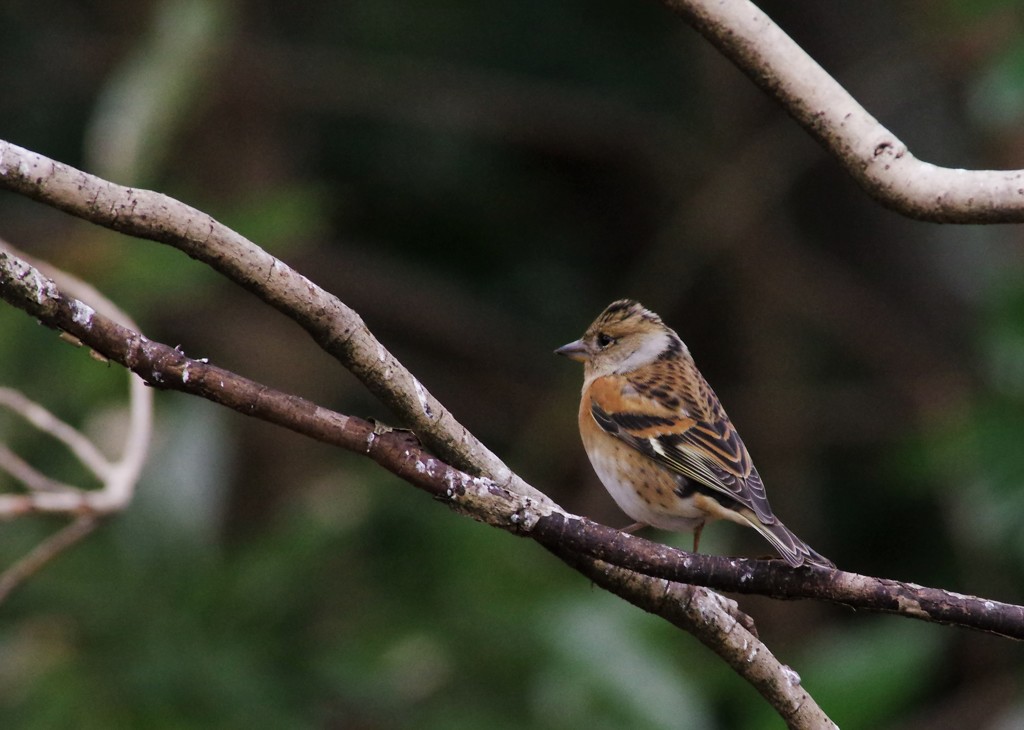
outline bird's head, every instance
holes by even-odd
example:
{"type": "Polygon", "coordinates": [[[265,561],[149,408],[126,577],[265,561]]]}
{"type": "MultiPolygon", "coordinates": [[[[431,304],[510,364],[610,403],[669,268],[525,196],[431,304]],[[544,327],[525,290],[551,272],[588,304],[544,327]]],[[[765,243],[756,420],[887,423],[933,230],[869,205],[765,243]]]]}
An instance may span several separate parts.
{"type": "Polygon", "coordinates": [[[588,379],[618,373],[625,373],[653,362],[658,359],[682,355],[687,349],[676,333],[664,324],[658,315],[645,308],[634,300],[624,299],[611,303],[588,328],[580,339],[556,349],[556,353],[585,364],[585,375],[588,379]]]}

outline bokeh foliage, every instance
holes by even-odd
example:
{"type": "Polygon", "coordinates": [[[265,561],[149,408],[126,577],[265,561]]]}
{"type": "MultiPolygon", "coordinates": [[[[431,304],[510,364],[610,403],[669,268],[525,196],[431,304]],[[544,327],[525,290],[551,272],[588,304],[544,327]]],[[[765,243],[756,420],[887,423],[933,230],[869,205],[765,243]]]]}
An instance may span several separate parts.
{"type": "MultiPolygon", "coordinates": [[[[677,327],[738,424],[766,480],[774,508],[796,532],[847,569],[1023,602],[1024,295],[1018,227],[942,227],[904,220],[874,205],[799,129],[699,38],[658,4],[372,0],[306,4],[205,0],[51,2],[0,7],[0,137],[121,182],[165,191],[220,218],[342,297],[453,411],[517,470],[572,510],[615,525],[625,522],[592,476],[574,432],[579,372],[550,355],[613,298],[635,295],[677,327]]],[[[456,516],[365,461],[178,395],[160,394],[154,454],[134,505],[0,606],[0,715],[8,727],[757,728],[782,726],[760,698],[696,641],[594,589],[539,548],[456,516]]],[[[1016,2],[849,3],[816,1],[762,5],[921,157],[947,165],[1024,167],[1024,20],[1016,2]]],[[[1014,727],[1022,721],[1020,649],[993,638],[821,606],[742,597],[766,641],[843,728],[1014,727]]],[[[136,318],[149,336],[343,411],[390,421],[394,418],[284,319],[176,251],[106,233],[8,194],[0,196],[0,236],[94,283],[136,318]]],[[[9,308],[0,307],[0,379],[111,443],[125,378],[9,308]]],[[[0,413],[0,436],[53,475],[72,479],[79,472],[57,446],[0,413]]],[[[57,524],[41,519],[12,522],[0,529],[0,556],[8,565],[57,524]]],[[[758,555],[767,547],[730,526],[714,526],[701,543],[709,551],[758,555]]],[[[682,547],[687,537],[655,534],[682,547]]]]}

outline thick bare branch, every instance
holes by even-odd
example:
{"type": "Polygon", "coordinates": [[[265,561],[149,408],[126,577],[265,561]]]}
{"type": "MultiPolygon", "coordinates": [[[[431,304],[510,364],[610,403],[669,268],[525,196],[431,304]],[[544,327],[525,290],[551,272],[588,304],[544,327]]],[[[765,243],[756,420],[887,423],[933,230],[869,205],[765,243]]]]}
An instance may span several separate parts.
{"type": "MultiPolygon", "coordinates": [[[[801,686],[797,675],[783,665],[743,625],[735,605],[698,585],[789,598],[814,598],[1024,638],[1024,608],[903,583],[814,568],[794,571],[776,562],[723,559],[685,553],[620,533],[567,513],[521,479],[461,425],[372,334],[353,310],[249,241],[199,211],[160,194],[118,186],[0,140],[0,185],[108,228],[171,245],[214,268],[301,324],[323,348],[349,368],[444,460],[425,451],[413,435],[339,414],[182,355],[94,312],[19,259],[0,253],[0,294],[51,326],[74,334],[91,347],[140,374],[152,385],[197,394],[246,413],[367,455],[397,475],[474,518],[537,540],[600,585],[694,633],[752,683],[794,728],[833,726],[801,686]]],[[[877,200],[909,216],[942,222],[1003,222],[1024,220],[1024,172],[947,170],[918,160],[758,9],[746,0],[664,0],[774,97],[832,153],[877,200]]],[[[93,528],[95,519],[86,515],[56,535],[15,568],[26,575],[93,528]]],[[[139,464],[124,464],[122,483],[129,492],[139,464]]],[[[47,489],[25,497],[47,497],[47,489]]],[[[46,508],[30,500],[28,510],[46,508]]],[[[0,576],[0,598],[8,589],[0,576]]]]}
{"type": "Polygon", "coordinates": [[[377,340],[354,310],[247,239],[203,213],[163,194],[120,186],[0,140],[0,185],[89,221],[123,233],[168,244],[205,263],[247,289],[301,325],[321,347],[337,358],[407,425],[417,430],[436,452],[460,468],[485,475],[543,505],[551,503],[546,496],[530,487],[474,436],[377,340]]]}
{"type": "MultiPolygon", "coordinates": [[[[274,390],[206,362],[190,359],[177,349],[153,341],[92,311],[75,299],[63,295],[54,284],[16,256],[0,251],[0,297],[56,329],[67,332],[107,357],[129,368],[155,387],[191,393],[317,439],[368,456],[393,473],[475,519],[517,534],[528,535],[544,516],[556,512],[578,522],[549,501],[543,505],[492,480],[458,470],[424,450],[412,432],[395,429],[324,409],[309,401],[274,390]]],[[[733,602],[704,589],[670,583],[600,562],[554,544],[551,549],[611,592],[696,634],[700,640],[722,656],[771,703],[792,728],[808,729],[832,726],[821,710],[799,684],[799,675],[777,661],[755,634],[752,621],[733,602]]]]}
{"type": "Polygon", "coordinates": [[[812,599],[828,601],[861,610],[891,613],[932,622],[961,626],[1016,639],[1024,639],[1024,607],[899,581],[810,566],[791,571],[778,560],[731,559],[689,553],[647,541],[575,516],[547,515],[535,521],[531,535],[544,545],[559,545],[651,576],[738,593],[754,594],[783,599],[812,599]]]}
{"type": "Polygon", "coordinates": [[[867,192],[879,202],[907,216],[923,220],[952,223],[1024,222],[1024,170],[996,171],[943,168],[914,158],[903,142],[882,125],[759,8],[747,0],[664,0],[665,4],[681,16],[781,105],[845,167],[867,192]]]}
{"type": "Polygon", "coordinates": [[[837,727],[802,686],[800,677],[795,671],[780,662],[737,617],[734,601],[702,587],[664,580],[652,583],[642,579],[640,574],[558,547],[556,554],[596,583],[625,597],[635,605],[664,618],[694,635],[755,686],[761,694],[769,700],[790,727],[820,730],[837,727]]]}
{"type": "Polygon", "coordinates": [[[177,349],[150,340],[99,315],[76,317],[81,303],[63,296],[52,283],[38,280],[15,259],[0,252],[0,296],[50,326],[67,331],[112,360],[123,364],[154,386],[195,394],[243,413],[370,457],[388,470],[454,508],[492,526],[532,538],[560,555],[587,556],[656,578],[742,593],[756,593],[777,598],[826,600],[862,610],[894,613],[917,619],[966,627],[1019,639],[1024,638],[1024,607],[901,582],[815,567],[793,570],[780,561],[733,559],[689,553],[645,540],[567,513],[555,506],[541,506],[491,479],[465,473],[425,450],[412,432],[390,428],[324,409],[309,401],[280,392],[213,365],[189,358],[177,349]],[[45,303],[35,300],[40,289],[48,292],[45,303]]]}

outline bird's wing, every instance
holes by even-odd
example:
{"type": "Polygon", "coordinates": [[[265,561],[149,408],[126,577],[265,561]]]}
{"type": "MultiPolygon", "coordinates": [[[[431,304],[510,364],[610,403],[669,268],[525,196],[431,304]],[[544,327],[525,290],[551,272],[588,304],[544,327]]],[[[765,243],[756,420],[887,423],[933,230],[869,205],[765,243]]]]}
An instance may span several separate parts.
{"type": "Polygon", "coordinates": [[[648,374],[635,373],[628,375],[612,375],[597,379],[589,388],[591,415],[600,428],[631,446],[663,466],[752,510],[763,524],[771,524],[776,521],[766,497],[764,485],[751,460],[746,448],[711,388],[698,373],[689,386],[679,378],[652,377],[648,374]],[[670,382],[671,388],[656,384],[670,382]]]}

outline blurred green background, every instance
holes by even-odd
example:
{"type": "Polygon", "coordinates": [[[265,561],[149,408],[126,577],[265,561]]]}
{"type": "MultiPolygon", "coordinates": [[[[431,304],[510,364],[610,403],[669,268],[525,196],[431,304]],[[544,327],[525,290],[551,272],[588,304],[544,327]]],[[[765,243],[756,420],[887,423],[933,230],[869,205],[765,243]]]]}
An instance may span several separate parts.
{"type": "MultiPolygon", "coordinates": [[[[627,522],[595,480],[577,438],[575,415],[581,372],[550,350],[576,337],[607,302],[624,295],[639,298],[679,330],[741,430],[784,522],[844,569],[1024,603],[1024,284],[1020,227],[938,226],[907,220],[872,203],[802,131],[703,40],[657,3],[556,0],[355,0],[294,5],[256,0],[15,0],[0,5],[0,137],[123,184],[163,191],[217,216],[354,306],[376,333],[456,415],[526,478],[570,510],[616,526],[627,522]]],[[[763,728],[783,725],[756,693],[692,638],[592,587],[536,546],[455,515],[364,460],[179,394],[158,394],[156,440],[135,504],[0,605],[0,721],[4,727],[629,728],[763,728]]],[[[921,159],[955,167],[1024,168],[1024,11],[1016,0],[928,0],[913,2],[803,0],[762,6],[921,159]]],[[[1024,726],[1023,653],[1009,640],[822,605],[739,597],[766,642],[843,728],[1011,728],[1024,726]]],[[[174,250],[108,233],[7,193],[0,194],[0,236],[92,282],[139,320],[147,335],[345,413],[394,420],[292,323],[174,250]]],[[[0,307],[0,378],[102,440],[123,407],[124,378],[5,305],[0,307]]],[[[51,475],[82,478],[62,449],[0,413],[0,436],[51,475]]],[[[6,566],[60,524],[54,519],[23,519],[0,527],[0,554],[6,566]]],[[[716,553],[762,555],[769,550],[752,532],[720,524],[707,530],[701,547],[716,553]]],[[[689,536],[650,535],[685,548],[689,536]]]]}

